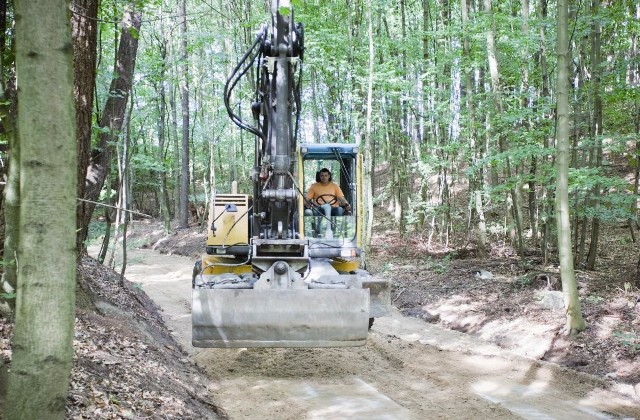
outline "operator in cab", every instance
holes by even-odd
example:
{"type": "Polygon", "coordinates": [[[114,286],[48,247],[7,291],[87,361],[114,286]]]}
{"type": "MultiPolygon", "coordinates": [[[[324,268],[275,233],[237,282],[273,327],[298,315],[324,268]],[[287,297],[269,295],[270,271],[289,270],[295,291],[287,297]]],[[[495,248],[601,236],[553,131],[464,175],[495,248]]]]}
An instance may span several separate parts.
{"type": "Polygon", "coordinates": [[[329,169],[323,167],[319,172],[318,181],[311,185],[307,193],[305,205],[306,205],[305,215],[323,214],[328,218],[331,216],[342,216],[345,212],[350,212],[351,208],[342,191],[339,185],[332,181],[332,175],[329,169]]]}

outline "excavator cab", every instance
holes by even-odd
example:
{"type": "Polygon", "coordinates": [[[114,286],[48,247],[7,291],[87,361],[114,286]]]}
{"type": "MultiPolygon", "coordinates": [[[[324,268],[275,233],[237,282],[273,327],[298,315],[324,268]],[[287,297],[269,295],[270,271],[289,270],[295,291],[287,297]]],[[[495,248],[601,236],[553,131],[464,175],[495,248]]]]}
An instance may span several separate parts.
{"type": "MultiPolygon", "coordinates": [[[[332,244],[350,245],[342,249],[328,247],[322,252],[312,252],[312,256],[333,257],[339,257],[343,254],[348,257],[355,257],[355,251],[360,248],[361,234],[359,230],[363,225],[362,218],[358,219],[359,210],[361,202],[358,187],[361,183],[361,168],[359,150],[358,146],[354,144],[343,144],[331,143],[313,144],[305,143],[300,145],[300,159],[302,163],[301,180],[305,193],[313,183],[319,181],[319,172],[321,168],[328,168],[331,173],[331,181],[339,185],[346,199],[351,206],[351,210],[339,216],[332,216],[328,217],[317,211],[313,212],[307,211],[303,219],[303,225],[302,234],[310,240],[315,250],[319,251],[323,248],[322,244],[330,240],[332,244]]],[[[331,204],[338,197],[323,197],[331,204]]]]}

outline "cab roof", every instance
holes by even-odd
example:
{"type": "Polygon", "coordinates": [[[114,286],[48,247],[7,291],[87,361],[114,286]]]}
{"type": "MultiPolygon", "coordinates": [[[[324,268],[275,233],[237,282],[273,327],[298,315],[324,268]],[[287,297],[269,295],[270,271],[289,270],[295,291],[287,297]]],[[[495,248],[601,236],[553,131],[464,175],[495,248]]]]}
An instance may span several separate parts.
{"type": "Polygon", "coordinates": [[[350,157],[355,158],[359,152],[359,146],[354,143],[299,143],[299,149],[304,160],[313,159],[335,159],[337,154],[343,157],[341,158],[350,157]]]}

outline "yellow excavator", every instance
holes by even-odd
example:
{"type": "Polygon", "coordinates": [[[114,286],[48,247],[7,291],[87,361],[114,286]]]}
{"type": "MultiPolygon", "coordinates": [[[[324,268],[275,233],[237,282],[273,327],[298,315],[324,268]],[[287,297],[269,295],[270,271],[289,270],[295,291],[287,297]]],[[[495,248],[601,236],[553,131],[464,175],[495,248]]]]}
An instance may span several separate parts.
{"type": "MultiPolygon", "coordinates": [[[[365,206],[362,194],[363,161],[357,144],[297,143],[301,103],[301,77],[304,54],[304,29],[302,24],[294,22],[294,13],[289,1],[273,0],[270,25],[264,26],[227,81],[224,92],[225,105],[232,122],[255,136],[255,158],[252,176],[253,194],[213,194],[208,218],[208,234],[205,252],[195,265],[192,282],[192,344],[196,347],[337,347],[364,345],[374,317],[387,315],[390,309],[390,286],[388,281],[375,279],[362,268],[365,206]],[[317,211],[303,211],[314,204],[307,200],[305,192],[316,179],[321,168],[330,169],[333,179],[341,188],[351,210],[341,215],[329,216],[317,211]],[[232,104],[233,90],[247,72],[256,76],[255,96],[250,106],[252,123],[243,121],[232,104]]],[[[330,203],[340,197],[322,197],[330,203]]]]}

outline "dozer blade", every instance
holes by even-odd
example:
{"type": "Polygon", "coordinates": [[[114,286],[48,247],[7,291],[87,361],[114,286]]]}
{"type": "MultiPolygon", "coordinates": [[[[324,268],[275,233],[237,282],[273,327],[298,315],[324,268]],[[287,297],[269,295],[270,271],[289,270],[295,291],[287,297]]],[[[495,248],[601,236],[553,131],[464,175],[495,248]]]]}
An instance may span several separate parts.
{"type": "Polygon", "coordinates": [[[309,289],[289,290],[217,289],[194,289],[192,307],[192,344],[196,347],[236,348],[243,347],[340,347],[365,345],[368,330],[369,310],[369,289],[309,289]]]}

